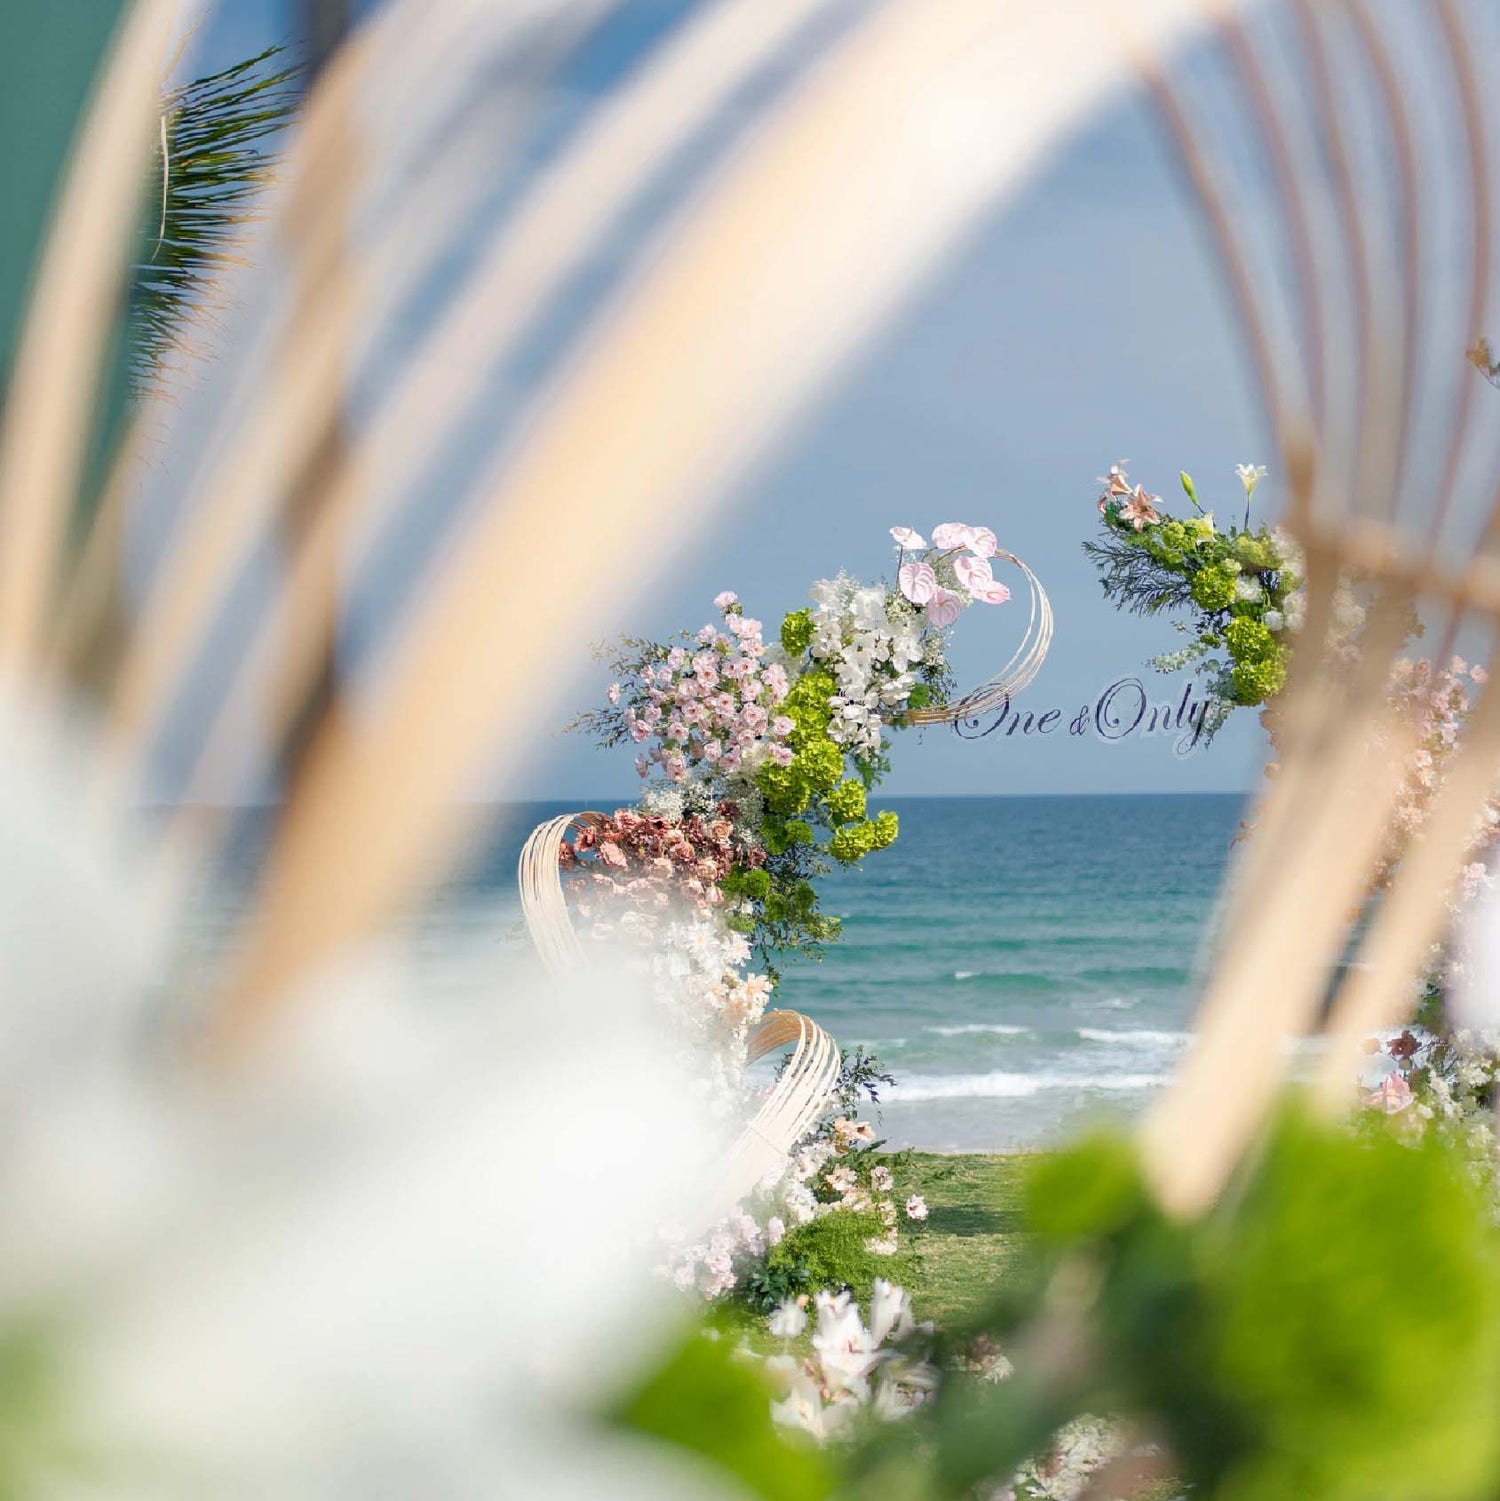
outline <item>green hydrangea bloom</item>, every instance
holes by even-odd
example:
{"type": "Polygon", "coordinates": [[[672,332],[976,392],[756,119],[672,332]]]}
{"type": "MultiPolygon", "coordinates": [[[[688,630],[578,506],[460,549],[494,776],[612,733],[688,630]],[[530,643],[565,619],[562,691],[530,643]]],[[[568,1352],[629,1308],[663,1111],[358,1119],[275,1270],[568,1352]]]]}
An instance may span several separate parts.
{"type": "Polygon", "coordinates": [[[863,784],[857,781],[847,780],[840,783],[829,792],[825,799],[828,821],[835,826],[851,823],[864,818],[866,807],[866,793],[863,784]]]}
{"type": "Polygon", "coordinates": [[[1278,647],[1269,629],[1258,619],[1242,617],[1231,620],[1225,629],[1224,636],[1228,650],[1237,663],[1262,663],[1278,655],[1278,647]]]}
{"type": "Polygon", "coordinates": [[[899,833],[899,817],[894,811],[887,810],[879,813],[873,822],[875,848],[886,848],[895,841],[899,833]]]}
{"type": "Polygon", "coordinates": [[[765,801],[766,810],[773,815],[784,817],[801,813],[807,808],[811,795],[806,777],[800,772],[796,762],[784,767],[768,760],[759,768],[756,779],[765,801]]]}
{"type": "Polygon", "coordinates": [[[1195,602],[1205,610],[1214,611],[1227,609],[1235,599],[1234,574],[1221,564],[1200,570],[1192,580],[1191,593],[1195,602]]]}
{"type": "Polygon", "coordinates": [[[844,767],[843,748],[825,737],[811,741],[798,751],[790,769],[800,775],[811,792],[827,793],[840,780],[844,767]]]}
{"type": "Polygon", "coordinates": [[[807,608],[786,614],[781,626],[780,641],[787,654],[798,658],[810,645],[813,634],[813,623],[811,611],[807,608]]]}
{"type": "Polygon", "coordinates": [[[1231,673],[1232,695],[1235,702],[1243,706],[1256,706],[1277,693],[1284,686],[1286,675],[1285,655],[1278,649],[1276,656],[1260,661],[1242,662],[1235,665],[1231,673]]]}

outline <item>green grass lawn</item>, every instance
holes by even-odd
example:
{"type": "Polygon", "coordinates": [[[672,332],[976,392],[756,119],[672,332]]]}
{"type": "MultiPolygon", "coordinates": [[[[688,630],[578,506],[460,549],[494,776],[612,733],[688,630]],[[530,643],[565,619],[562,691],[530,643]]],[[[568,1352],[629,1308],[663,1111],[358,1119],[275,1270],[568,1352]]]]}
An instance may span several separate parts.
{"type": "Polygon", "coordinates": [[[979,1311],[993,1292],[1015,1274],[1027,1240],[1020,1223],[1020,1191],[1029,1157],[1022,1155],[951,1155],[915,1154],[900,1178],[902,1193],[920,1192],[929,1206],[927,1229],[921,1240],[921,1269],[915,1285],[910,1289],[917,1315],[943,1326],[960,1322],[979,1311]]]}

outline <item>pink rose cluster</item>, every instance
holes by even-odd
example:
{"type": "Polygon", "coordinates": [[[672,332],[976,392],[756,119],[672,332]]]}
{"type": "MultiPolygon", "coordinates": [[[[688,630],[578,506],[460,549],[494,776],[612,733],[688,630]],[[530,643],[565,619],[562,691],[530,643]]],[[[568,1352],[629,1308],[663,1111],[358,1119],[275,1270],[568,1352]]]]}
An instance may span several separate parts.
{"type": "MultiPolygon", "coordinates": [[[[1482,685],[1488,677],[1484,668],[1455,655],[1444,669],[1424,660],[1400,659],[1395,665],[1388,691],[1391,703],[1413,719],[1418,732],[1418,743],[1396,807],[1395,822],[1400,835],[1411,836],[1422,827],[1447,763],[1459,746],[1471,709],[1471,685],[1482,685]]],[[[1459,892],[1460,903],[1472,895],[1482,883],[1485,872],[1483,863],[1500,833],[1500,800],[1492,796],[1486,803],[1476,828],[1459,892]]],[[[1380,870],[1379,883],[1385,885],[1399,861],[1400,844],[1380,870]]]]}
{"type": "MultiPolygon", "coordinates": [[[[665,911],[680,902],[699,910],[722,904],[721,881],[734,866],[754,868],[765,862],[764,850],[740,846],[733,833],[739,805],[727,799],[719,804],[714,818],[691,816],[677,823],[624,808],[581,829],[572,843],[563,842],[559,855],[561,868],[581,878],[598,898],[624,901],[640,911],[665,911]]],[[[586,898],[577,904],[581,917],[594,915],[586,898]]]]}
{"type": "Polygon", "coordinates": [[[629,737],[644,748],[635,765],[644,779],[656,764],[675,784],[687,781],[689,766],[703,764],[726,775],[768,757],[783,766],[794,757],[787,740],[794,722],[776,711],[789,692],[790,682],[784,665],[764,663],[763,623],[741,613],[736,595],[725,592],[715,599],[726,623],[723,630],[708,624],[694,637],[694,647],[673,646],[663,658],[642,668],[637,682],[624,689],[612,684],[609,699],[618,704],[623,691],[629,697],[622,716],[629,737]]]}
{"type": "Polygon", "coordinates": [[[951,626],[968,603],[1001,604],[1010,598],[1009,588],[994,579],[991,560],[997,555],[997,540],[989,528],[946,522],[934,529],[931,544],[909,527],[899,526],[890,529],[901,555],[898,577],[899,592],[909,601],[925,611],[927,624],[939,629],[951,626]],[[908,562],[907,553],[918,554],[908,562]]]}

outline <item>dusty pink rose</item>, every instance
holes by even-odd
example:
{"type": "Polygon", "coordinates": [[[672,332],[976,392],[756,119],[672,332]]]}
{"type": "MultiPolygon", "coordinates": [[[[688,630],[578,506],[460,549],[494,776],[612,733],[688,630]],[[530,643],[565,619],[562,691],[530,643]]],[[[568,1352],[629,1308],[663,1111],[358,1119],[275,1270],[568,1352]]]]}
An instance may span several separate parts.
{"type": "Polygon", "coordinates": [[[1387,1114],[1396,1114],[1413,1104],[1413,1095],[1410,1084],[1403,1075],[1394,1072],[1386,1076],[1376,1088],[1365,1095],[1364,1102],[1367,1107],[1379,1110],[1387,1114]]]}
{"type": "Polygon", "coordinates": [[[953,567],[960,583],[973,594],[992,585],[994,581],[990,563],[985,557],[973,555],[965,555],[954,560],[953,567]]]}
{"type": "Polygon", "coordinates": [[[942,587],[937,587],[926,606],[928,623],[937,628],[944,628],[955,623],[961,612],[962,605],[959,595],[942,587]]]}
{"type": "Polygon", "coordinates": [[[954,523],[944,523],[933,530],[933,545],[943,551],[970,546],[974,535],[974,529],[966,524],[954,523]]]}
{"type": "Polygon", "coordinates": [[[890,528],[890,534],[902,549],[918,551],[925,550],[927,543],[919,534],[909,527],[898,526],[890,528]]]}
{"type": "Polygon", "coordinates": [[[598,854],[605,863],[617,868],[624,868],[628,863],[625,855],[618,845],[611,841],[605,840],[598,845],[598,854]]]}
{"type": "Polygon", "coordinates": [[[898,573],[900,592],[914,604],[926,605],[939,589],[936,576],[931,566],[925,563],[909,563],[901,567],[898,573]]]}

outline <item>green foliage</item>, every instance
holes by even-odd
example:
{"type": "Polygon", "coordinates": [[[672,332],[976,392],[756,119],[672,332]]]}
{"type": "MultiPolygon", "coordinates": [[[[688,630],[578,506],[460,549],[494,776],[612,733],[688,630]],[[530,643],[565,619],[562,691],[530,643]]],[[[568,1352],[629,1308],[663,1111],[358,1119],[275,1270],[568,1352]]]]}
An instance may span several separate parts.
{"type": "Polygon", "coordinates": [[[612,1427],[644,1435],[686,1451],[738,1481],[748,1494],[772,1501],[819,1501],[834,1491],[829,1459],[814,1448],[787,1442],[774,1429],[768,1417],[769,1390],[758,1369],[737,1356],[725,1341],[709,1339],[696,1330],[686,1338],[673,1355],[603,1416],[612,1427]]]}
{"type": "Polygon", "coordinates": [[[861,1302],[867,1302],[874,1279],[881,1276],[902,1285],[916,1274],[915,1258],[912,1254],[878,1255],[867,1249],[867,1243],[886,1233],[877,1213],[837,1208],[789,1231],[767,1256],[767,1272],[775,1276],[800,1278],[804,1287],[837,1291],[848,1287],[861,1302]]]}
{"type": "Polygon", "coordinates": [[[1105,597],[1133,613],[1185,612],[1179,626],[1192,640],[1185,649],[1155,659],[1159,671],[1175,671],[1192,663],[1209,679],[1210,711],[1204,722],[1209,738],[1235,705],[1257,706],[1276,693],[1285,682],[1288,646],[1287,603],[1300,582],[1276,536],[1267,527],[1249,528],[1247,484],[1246,525],[1219,532],[1211,516],[1202,512],[1192,478],[1182,474],[1183,489],[1198,514],[1180,519],[1158,509],[1153,497],[1149,520],[1126,498],[1111,491],[1103,503],[1101,538],[1082,544],[1098,569],[1105,597]],[[1224,647],[1225,657],[1210,655],[1224,647]]]}
{"type": "Polygon", "coordinates": [[[209,281],[222,270],[250,213],[252,199],[268,179],[274,161],[265,144],[288,124],[297,106],[296,68],[285,64],[281,48],[275,48],[170,92],[161,103],[165,151],[159,147],[150,186],[151,195],[145,245],[135,271],[131,303],[137,383],[151,379],[160,355],[198,305],[209,281]]]}
{"type": "Polygon", "coordinates": [[[1500,1436],[1492,1417],[1500,1395],[1500,1243],[1459,1157],[1438,1143],[1404,1144],[1387,1133],[1363,1139],[1290,1111],[1278,1122],[1255,1168],[1218,1208],[1194,1223],[1171,1222],[1156,1209],[1123,1142],[1100,1137],[1041,1167],[1027,1192],[1030,1221],[1065,1256],[1093,1258],[1098,1289],[1093,1322],[1099,1362],[1075,1397],[1081,1404],[1107,1390],[1117,1406],[1149,1416],[1167,1438],[1186,1479],[1233,1501],[1369,1501],[1435,1501],[1492,1495],[1500,1472],[1500,1436]]]}

